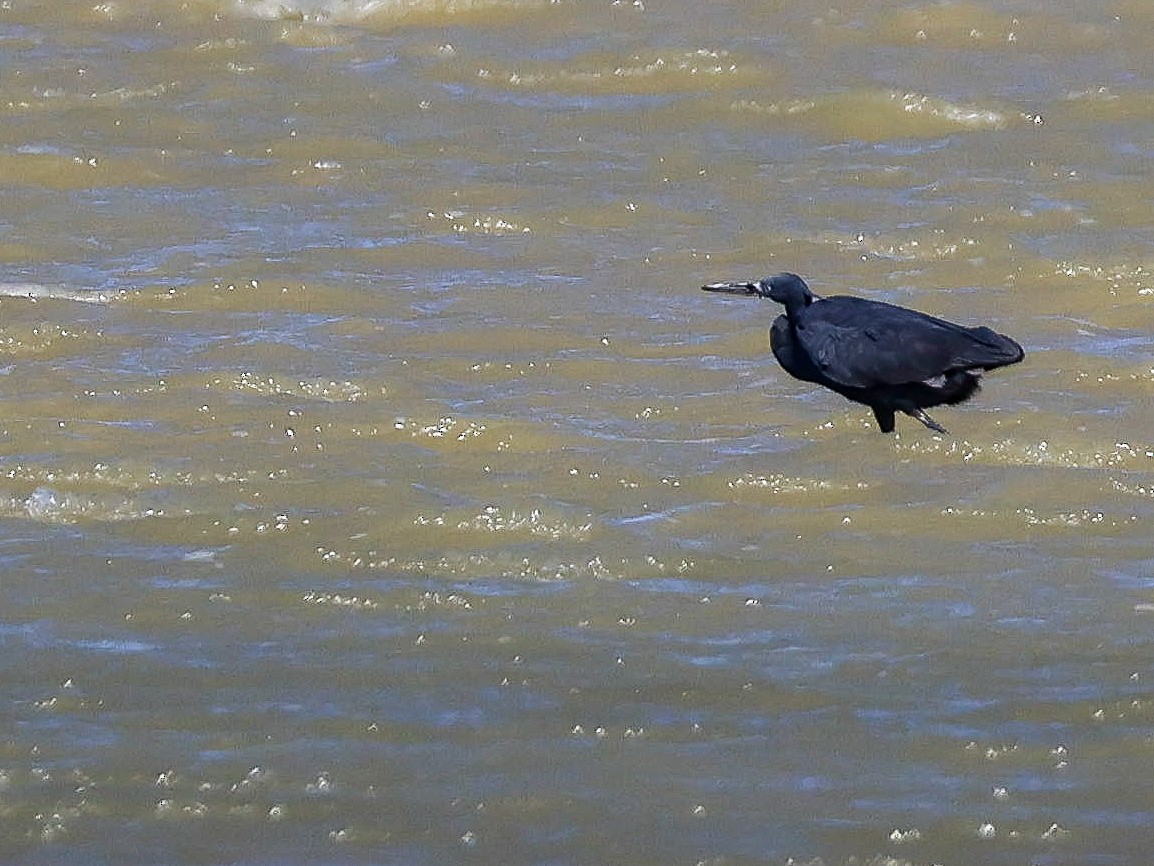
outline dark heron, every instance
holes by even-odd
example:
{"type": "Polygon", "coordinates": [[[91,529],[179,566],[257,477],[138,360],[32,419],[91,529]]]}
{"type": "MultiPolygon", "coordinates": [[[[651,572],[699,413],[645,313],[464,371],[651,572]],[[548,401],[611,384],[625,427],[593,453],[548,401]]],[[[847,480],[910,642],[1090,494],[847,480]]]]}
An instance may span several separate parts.
{"type": "Polygon", "coordinates": [[[979,390],[981,372],[1020,362],[1025,355],[1019,343],[986,327],[965,327],[902,307],[851,296],[820,297],[813,294],[803,279],[793,273],[782,273],[754,282],[723,282],[704,285],[702,290],[771,299],[785,306],[785,313],[774,320],[770,334],[772,351],[782,367],[795,378],[819,384],[872,409],[882,433],[894,431],[896,410],[903,412],[943,435],[948,432],[924,412],[925,407],[962,404],[979,390]]]}

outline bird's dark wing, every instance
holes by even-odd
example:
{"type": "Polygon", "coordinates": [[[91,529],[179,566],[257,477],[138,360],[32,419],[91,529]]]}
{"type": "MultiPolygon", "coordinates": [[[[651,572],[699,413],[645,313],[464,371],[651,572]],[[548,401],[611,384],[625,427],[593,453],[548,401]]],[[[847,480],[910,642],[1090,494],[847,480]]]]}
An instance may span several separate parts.
{"type": "Polygon", "coordinates": [[[799,342],[819,370],[831,381],[844,387],[866,388],[931,380],[953,369],[990,369],[1021,360],[1022,350],[1015,342],[987,328],[968,328],[905,308],[864,299],[843,296],[824,299],[803,310],[797,333],[799,342]]]}

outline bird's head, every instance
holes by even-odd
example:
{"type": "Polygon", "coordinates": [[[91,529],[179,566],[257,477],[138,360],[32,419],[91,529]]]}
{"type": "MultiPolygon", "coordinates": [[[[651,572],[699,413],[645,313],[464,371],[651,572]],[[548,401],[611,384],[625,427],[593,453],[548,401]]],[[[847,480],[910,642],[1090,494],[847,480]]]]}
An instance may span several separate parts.
{"type": "Polygon", "coordinates": [[[758,281],[740,281],[711,283],[701,287],[706,291],[767,298],[782,304],[789,310],[799,309],[810,305],[816,298],[802,278],[795,274],[786,272],[767,277],[758,281]]]}

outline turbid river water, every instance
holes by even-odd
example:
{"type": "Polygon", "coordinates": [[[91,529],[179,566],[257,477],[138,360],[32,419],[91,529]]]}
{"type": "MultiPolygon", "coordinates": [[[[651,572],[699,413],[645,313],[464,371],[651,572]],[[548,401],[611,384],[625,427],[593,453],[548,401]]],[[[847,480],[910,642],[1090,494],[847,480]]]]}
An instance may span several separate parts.
{"type": "Polygon", "coordinates": [[[0,17],[0,861],[15,864],[344,864],[554,866],[1142,865],[1154,854],[1154,3],[1098,2],[460,0],[3,2],[0,17]],[[1025,363],[993,373],[970,404],[935,411],[946,437],[903,417],[894,436],[879,434],[868,409],[783,374],[766,345],[775,303],[703,294],[702,283],[797,271],[821,294],[855,294],[1006,332],[1026,347],[1025,363]]]}

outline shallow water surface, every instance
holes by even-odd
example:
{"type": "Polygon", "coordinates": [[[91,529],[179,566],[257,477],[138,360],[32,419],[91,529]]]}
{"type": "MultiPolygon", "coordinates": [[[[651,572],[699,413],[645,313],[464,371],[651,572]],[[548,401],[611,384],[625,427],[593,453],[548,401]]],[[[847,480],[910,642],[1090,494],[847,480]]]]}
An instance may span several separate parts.
{"type": "Polygon", "coordinates": [[[0,858],[9,863],[782,864],[1145,864],[1149,858],[1154,629],[1154,441],[1149,422],[1154,386],[1154,144],[1154,14],[1139,0],[1058,9],[1048,2],[718,3],[476,1],[12,3],[0,6],[0,695],[0,858]],[[700,293],[702,282],[801,272],[819,294],[858,294],[1009,333],[1027,348],[1025,363],[993,373],[972,403],[936,411],[947,437],[904,418],[884,437],[865,408],[785,376],[767,350],[775,304],[700,293]]]}

